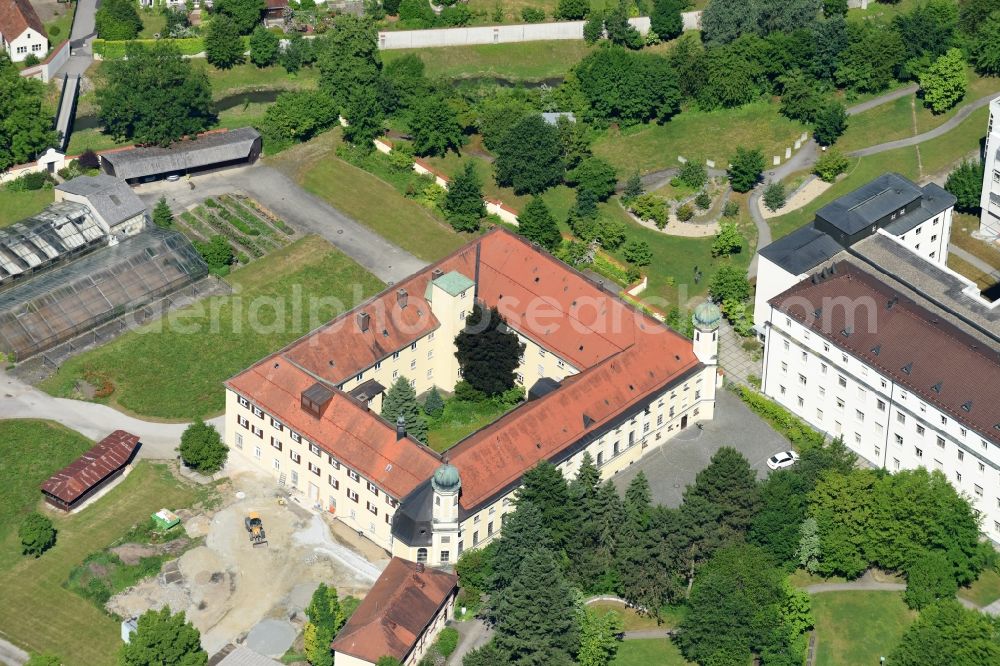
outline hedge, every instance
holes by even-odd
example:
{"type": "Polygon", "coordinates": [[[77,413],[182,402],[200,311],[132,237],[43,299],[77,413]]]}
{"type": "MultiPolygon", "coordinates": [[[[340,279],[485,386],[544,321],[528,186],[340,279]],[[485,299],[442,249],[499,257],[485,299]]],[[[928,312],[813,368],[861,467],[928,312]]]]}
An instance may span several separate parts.
{"type": "MultiPolygon", "coordinates": [[[[147,39],[131,40],[144,45],[151,45],[157,42],[168,42],[176,46],[182,55],[193,56],[205,51],[204,42],[202,37],[167,39],[161,40],[147,39]]],[[[105,59],[119,59],[124,57],[126,46],[130,40],[111,41],[100,39],[93,39],[93,52],[105,59]]],[[[249,49],[249,37],[241,37],[245,50],[249,49]]]]}
{"type": "Polygon", "coordinates": [[[748,407],[759,416],[768,422],[772,427],[783,435],[800,451],[824,445],[825,436],[775,402],[747,387],[735,384],[730,386],[748,407]]]}

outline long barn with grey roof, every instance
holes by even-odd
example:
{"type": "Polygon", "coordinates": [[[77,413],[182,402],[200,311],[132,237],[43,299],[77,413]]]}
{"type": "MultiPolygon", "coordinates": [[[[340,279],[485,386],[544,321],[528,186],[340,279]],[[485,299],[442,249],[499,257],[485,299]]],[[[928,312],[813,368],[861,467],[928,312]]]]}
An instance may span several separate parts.
{"type": "Polygon", "coordinates": [[[146,181],[174,174],[182,174],[254,162],[260,155],[262,142],[260,133],[251,127],[208,133],[193,139],[179,141],[168,147],[138,147],[126,150],[101,154],[101,167],[106,173],[131,183],[146,181]]]}

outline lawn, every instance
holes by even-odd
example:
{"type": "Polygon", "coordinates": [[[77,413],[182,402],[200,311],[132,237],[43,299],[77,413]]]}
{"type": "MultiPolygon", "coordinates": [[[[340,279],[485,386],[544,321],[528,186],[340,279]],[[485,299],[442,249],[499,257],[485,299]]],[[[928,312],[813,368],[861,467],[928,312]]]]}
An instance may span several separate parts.
{"type": "MultiPolygon", "coordinates": [[[[119,621],[101,611],[89,601],[62,587],[73,568],[92,552],[102,549],[125,533],[130,527],[164,506],[176,509],[190,506],[204,499],[211,490],[177,481],[167,467],[141,461],[121,484],[81,512],[71,515],[52,515],[58,534],[57,544],[40,558],[22,558],[0,574],[0,586],[5,598],[0,607],[0,636],[30,651],[56,653],[67,666],[97,666],[114,663],[116,651],[121,644],[119,621]]],[[[50,472],[59,466],[53,461],[50,472]]]]}
{"type": "Polygon", "coordinates": [[[994,243],[989,243],[972,237],[971,232],[979,230],[980,220],[978,216],[955,212],[953,216],[951,235],[949,243],[965,250],[976,256],[994,267],[1000,268],[1000,247],[994,243]]]}
{"type": "Polygon", "coordinates": [[[227,280],[233,285],[234,295],[211,297],[64,363],[56,374],[42,384],[43,389],[57,396],[74,395],[76,382],[86,375],[93,381],[108,379],[116,388],[108,400],[136,414],[165,419],[188,419],[220,413],[225,408],[222,381],[383,288],[384,284],[319,237],[307,237],[231,273],[227,280]],[[314,307],[313,298],[323,298],[314,307]]]}
{"type": "Polygon", "coordinates": [[[53,422],[34,420],[0,420],[0,460],[5,461],[0,468],[0,529],[0,571],[8,569],[20,559],[20,545],[16,534],[22,517],[37,507],[42,498],[38,487],[55,471],[67,465],[95,443],[75,432],[53,422]]]}
{"type": "Polygon", "coordinates": [[[644,639],[623,641],[619,645],[616,658],[611,662],[612,666],[684,666],[692,663],[685,660],[676,646],[668,638],[644,639]]]}
{"type": "Polygon", "coordinates": [[[54,194],[52,189],[45,189],[18,192],[12,191],[4,186],[0,186],[0,228],[7,226],[41,211],[46,206],[54,201],[54,194]]]}
{"type": "Polygon", "coordinates": [[[436,451],[442,452],[449,448],[475,431],[488,425],[496,420],[510,409],[491,401],[486,401],[479,403],[458,401],[453,399],[447,399],[443,413],[439,417],[428,419],[428,445],[436,451]]]}
{"type": "Polygon", "coordinates": [[[75,5],[71,2],[64,5],[58,5],[59,14],[44,25],[49,39],[49,43],[50,51],[64,41],[70,38],[75,5]],[[52,34],[54,27],[56,34],[52,34]]]}
{"type": "Polygon", "coordinates": [[[779,155],[784,159],[785,147],[794,147],[794,142],[806,130],[805,126],[778,114],[778,104],[760,102],[733,109],[725,109],[708,112],[686,109],[664,124],[652,123],[622,130],[610,129],[594,143],[593,149],[595,154],[606,159],[625,173],[637,170],[644,172],[679,166],[678,156],[700,161],[713,160],[718,168],[724,169],[737,146],[762,149],[769,165],[772,156],[779,155]],[[717,140],[721,130],[725,135],[725,140],[717,140]]]}
{"type": "Polygon", "coordinates": [[[324,134],[310,142],[283,152],[274,162],[294,168],[296,180],[307,190],[324,199],[347,215],[372,228],[375,232],[418,257],[428,261],[439,259],[467,242],[471,237],[457,233],[418,203],[404,197],[385,181],[336,157],[335,150],[340,141],[340,131],[333,131],[324,134]]]}
{"type": "Polygon", "coordinates": [[[147,8],[140,11],[139,14],[143,27],[138,36],[139,39],[154,39],[158,34],[162,34],[166,27],[166,17],[159,8],[147,8]]]}
{"type": "Polygon", "coordinates": [[[244,91],[258,90],[295,89],[316,89],[320,72],[317,67],[307,67],[294,74],[288,74],[283,67],[275,66],[259,68],[249,63],[237,65],[229,69],[219,69],[209,65],[202,59],[192,59],[194,66],[202,68],[208,75],[212,90],[213,98],[217,100],[228,95],[244,91]]]}
{"type": "Polygon", "coordinates": [[[563,77],[593,48],[581,40],[559,40],[489,45],[475,45],[422,49],[404,49],[382,51],[382,59],[386,64],[409,54],[417,54],[425,64],[425,72],[428,77],[459,78],[484,77],[494,77],[512,80],[538,80],[563,77]]]}
{"type": "Polygon", "coordinates": [[[880,656],[886,655],[893,649],[916,614],[905,607],[900,592],[845,591],[823,593],[812,596],[812,610],[815,620],[815,630],[817,638],[817,653],[816,666],[856,666],[868,664],[878,665],[880,656]]]}
{"type": "Polygon", "coordinates": [[[958,596],[971,601],[981,607],[985,607],[1000,598],[1000,573],[994,569],[988,569],[980,574],[979,578],[971,586],[959,589],[958,596]]]}
{"type": "Polygon", "coordinates": [[[947,261],[947,266],[956,272],[968,278],[976,284],[982,292],[984,292],[996,286],[996,279],[989,274],[985,273],[975,266],[954,254],[949,254],[947,261]]]}
{"type": "Polygon", "coordinates": [[[983,107],[973,112],[955,128],[940,137],[919,144],[923,175],[931,176],[939,174],[943,175],[964,157],[973,155],[980,149],[981,141],[985,136],[989,113],[988,107],[983,107]]]}

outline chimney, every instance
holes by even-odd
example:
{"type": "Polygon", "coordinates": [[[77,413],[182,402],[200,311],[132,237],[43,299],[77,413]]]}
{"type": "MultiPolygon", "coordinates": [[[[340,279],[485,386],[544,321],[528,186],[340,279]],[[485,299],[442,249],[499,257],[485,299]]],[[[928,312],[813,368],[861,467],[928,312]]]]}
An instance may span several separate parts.
{"type": "Polygon", "coordinates": [[[404,415],[398,415],[396,421],[396,436],[398,441],[406,437],[406,421],[404,415]]]}
{"type": "Polygon", "coordinates": [[[417,562],[416,565],[416,569],[415,569],[417,573],[422,573],[425,571],[425,567],[424,563],[420,562],[417,562]]]}
{"type": "Polygon", "coordinates": [[[444,274],[442,270],[437,268],[435,268],[432,272],[432,280],[435,280],[440,277],[444,274]]]}
{"type": "Polygon", "coordinates": [[[369,329],[370,319],[370,315],[366,312],[361,312],[357,314],[357,323],[359,328],[361,332],[365,332],[369,329]]]}
{"type": "Polygon", "coordinates": [[[406,290],[401,288],[397,292],[397,301],[401,309],[406,308],[408,299],[408,294],[406,290]]]}

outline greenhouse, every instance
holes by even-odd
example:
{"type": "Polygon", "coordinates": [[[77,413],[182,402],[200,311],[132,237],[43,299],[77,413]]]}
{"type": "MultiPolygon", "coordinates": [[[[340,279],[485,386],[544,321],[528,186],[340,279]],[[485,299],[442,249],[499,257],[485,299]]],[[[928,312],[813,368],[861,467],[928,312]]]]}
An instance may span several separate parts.
{"type": "Polygon", "coordinates": [[[187,239],[179,233],[160,229],[152,229],[35,276],[0,293],[0,351],[19,361],[51,348],[112,319],[140,308],[207,275],[207,266],[187,239]]]}

